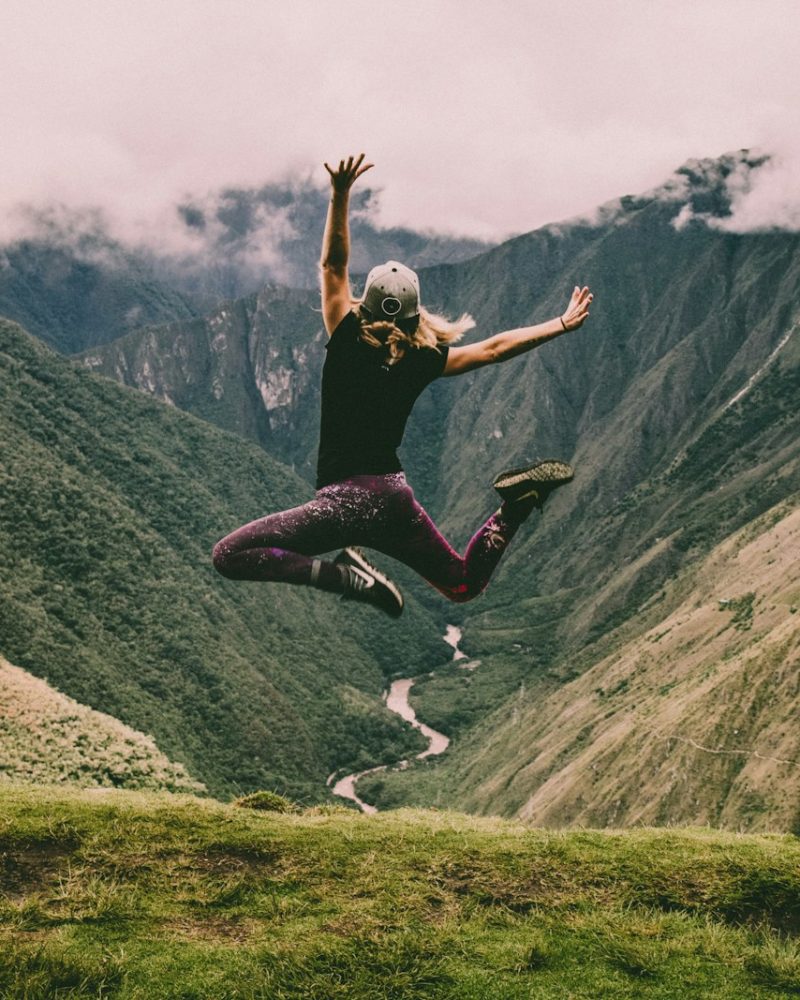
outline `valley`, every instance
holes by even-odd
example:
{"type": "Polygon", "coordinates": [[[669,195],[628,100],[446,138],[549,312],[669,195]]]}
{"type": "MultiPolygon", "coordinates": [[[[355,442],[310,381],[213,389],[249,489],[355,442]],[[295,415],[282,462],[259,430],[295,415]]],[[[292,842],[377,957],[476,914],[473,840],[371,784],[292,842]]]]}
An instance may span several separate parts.
{"type": "Polygon", "coordinates": [[[416,676],[410,707],[451,741],[446,756],[397,772],[372,773],[359,782],[359,796],[382,809],[411,802],[521,817],[532,823],[706,822],[738,829],[795,828],[794,762],[800,754],[789,719],[798,699],[789,681],[796,655],[797,616],[772,609],[793,601],[793,565],[772,554],[769,574],[757,548],[738,578],[723,554],[751,532],[769,548],[772,533],[788,530],[800,488],[800,356],[796,304],[800,295],[800,236],[786,231],[733,234],[708,224],[709,212],[727,212],[725,177],[748,159],[744,153],[684,165],[661,188],[608,203],[596,217],[545,226],[463,259],[439,260],[419,271],[426,302],[447,313],[473,312],[477,338],[556,315],[576,281],[591,285],[596,302],[587,327],[506,364],[434,383],[418,401],[400,454],[418,497],[459,550],[497,502],[490,483],[496,471],[547,454],[573,462],[577,477],[524,526],[484,595],[470,605],[443,607],[440,597],[398,562],[386,566],[408,597],[408,614],[391,629],[290,588],[244,589],[209,576],[207,548],[232,525],[309,496],[315,460],[323,338],[315,292],[272,284],[199,315],[152,322],[68,360],[43,353],[16,331],[4,349],[9,382],[21,388],[3,413],[13,489],[4,512],[5,550],[18,579],[3,622],[4,654],[24,669],[50,671],[60,690],[154,736],[162,750],[219,796],[266,786],[304,801],[329,797],[324,778],[348,763],[353,774],[419,754],[426,741],[385,709],[380,693],[400,676],[416,676]],[[447,622],[460,631],[460,648],[478,671],[449,662],[440,638],[447,622]],[[752,628],[724,627],[721,599],[753,620],[752,628]],[[15,543],[21,518],[29,537],[23,556],[15,543]],[[319,635],[331,646],[320,674],[319,635]],[[132,667],[133,650],[145,652],[146,669],[132,667]],[[770,692],[767,679],[779,667],[782,680],[770,692]]]}

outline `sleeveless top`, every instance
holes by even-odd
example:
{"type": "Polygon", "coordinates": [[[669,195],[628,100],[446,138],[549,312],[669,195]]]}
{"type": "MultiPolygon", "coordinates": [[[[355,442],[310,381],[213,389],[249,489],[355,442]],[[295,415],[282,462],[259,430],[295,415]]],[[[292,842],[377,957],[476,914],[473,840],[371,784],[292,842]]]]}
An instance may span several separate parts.
{"type": "Polygon", "coordinates": [[[322,377],[321,422],[316,489],[352,476],[370,474],[385,474],[403,471],[396,452],[401,442],[408,417],[417,398],[425,387],[443,373],[449,348],[407,348],[403,357],[393,365],[385,364],[385,353],[360,339],[361,324],[355,313],[349,312],[328,339],[322,377]]]}

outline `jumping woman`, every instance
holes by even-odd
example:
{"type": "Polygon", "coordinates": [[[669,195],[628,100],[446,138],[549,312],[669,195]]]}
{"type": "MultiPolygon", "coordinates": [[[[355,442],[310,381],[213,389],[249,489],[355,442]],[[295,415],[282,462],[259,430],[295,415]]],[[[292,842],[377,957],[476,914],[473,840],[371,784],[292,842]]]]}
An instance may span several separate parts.
{"type": "Polygon", "coordinates": [[[454,376],[513,358],[585,323],[592,297],[587,287],[575,288],[564,314],[539,325],[510,330],[467,346],[450,346],[475,324],[466,313],[453,323],[421,307],[417,274],[393,260],[370,270],[361,299],[353,300],[349,282],[349,191],[356,179],[373,166],[361,156],[341,161],[337,170],[326,164],[332,187],[321,256],[322,312],[328,339],[322,378],[321,426],[315,498],[304,505],[252,521],[222,539],[214,548],[213,561],[217,571],[232,579],[302,584],[375,606],[395,618],[403,612],[403,599],[397,586],[354,546],[367,546],[407,564],[449,600],[465,603],[481,593],[518,527],[555,489],[571,480],[574,473],[568,464],[551,459],[499,474],[493,482],[503,504],[474,534],[463,557],[454,551],[416,499],[396,454],[414,401],[428,384],[440,376],[454,376]],[[320,555],[342,549],[332,561],[320,555]]]}

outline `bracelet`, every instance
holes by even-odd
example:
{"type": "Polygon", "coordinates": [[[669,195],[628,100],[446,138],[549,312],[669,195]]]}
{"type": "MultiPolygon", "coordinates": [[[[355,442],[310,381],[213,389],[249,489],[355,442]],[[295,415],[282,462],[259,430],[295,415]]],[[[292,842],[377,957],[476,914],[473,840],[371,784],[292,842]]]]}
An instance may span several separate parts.
{"type": "Polygon", "coordinates": [[[568,329],[564,321],[563,316],[561,316],[560,318],[559,316],[562,325],[563,331],[567,333],[568,329]]]}

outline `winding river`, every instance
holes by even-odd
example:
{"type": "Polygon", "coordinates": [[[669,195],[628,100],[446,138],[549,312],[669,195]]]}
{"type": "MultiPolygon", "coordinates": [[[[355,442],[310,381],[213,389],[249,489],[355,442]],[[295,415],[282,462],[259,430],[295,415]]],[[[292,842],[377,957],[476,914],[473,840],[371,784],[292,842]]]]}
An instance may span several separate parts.
{"type": "MultiPolygon", "coordinates": [[[[450,741],[448,737],[419,721],[408,700],[411,689],[418,678],[412,677],[393,681],[385,699],[387,708],[398,715],[428,738],[429,744],[427,748],[412,758],[402,760],[392,765],[382,765],[348,775],[336,781],[332,788],[333,795],[351,800],[357,804],[364,813],[371,814],[378,812],[377,808],[365,802],[358,797],[355,787],[357,782],[366,775],[388,770],[401,770],[406,768],[412,759],[420,760],[443,753],[447,748],[450,741]]],[[[443,639],[454,649],[453,660],[469,659],[458,647],[462,631],[455,626],[448,625],[443,639]]],[[[328,779],[329,786],[334,781],[336,771],[328,779]]],[[[479,661],[475,661],[468,666],[477,666],[479,661]]]]}

